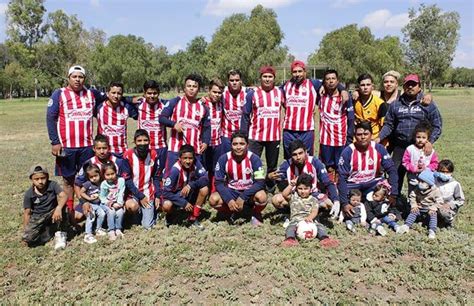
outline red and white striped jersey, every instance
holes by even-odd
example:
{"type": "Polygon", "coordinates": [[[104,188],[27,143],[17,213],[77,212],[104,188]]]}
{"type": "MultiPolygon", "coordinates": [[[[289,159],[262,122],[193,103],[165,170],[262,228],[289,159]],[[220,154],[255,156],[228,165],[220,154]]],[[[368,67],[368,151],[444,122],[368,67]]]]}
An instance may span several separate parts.
{"type": "Polygon", "coordinates": [[[228,87],[226,86],[223,92],[223,110],[222,129],[222,133],[224,137],[231,138],[233,133],[240,130],[240,122],[242,114],[242,110],[245,103],[246,88],[242,86],[242,88],[238,95],[235,97],[231,94],[228,87]]]}
{"type": "Polygon", "coordinates": [[[380,176],[382,168],[381,165],[382,161],[382,157],[380,153],[376,149],[376,142],[371,141],[370,145],[365,152],[361,152],[355,149],[355,145],[350,143],[350,147],[352,151],[350,165],[350,174],[348,178],[348,182],[357,183],[361,183],[370,181],[380,176]]]}
{"type": "Polygon", "coordinates": [[[127,120],[129,116],[129,111],[125,106],[123,102],[119,102],[119,103],[115,108],[104,101],[100,107],[97,112],[97,116],[98,128],[97,133],[105,135],[108,138],[110,146],[110,152],[115,153],[123,153],[127,148],[127,120]]]}
{"type": "Polygon", "coordinates": [[[178,152],[180,147],[184,144],[188,144],[194,147],[197,152],[202,142],[201,136],[202,130],[202,126],[201,121],[207,116],[208,116],[206,108],[201,100],[191,104],[186,97],[182,97],[175,106],[170,119],[175,122],[180,122],[183,128],[183,133],[179,133],[174,129],[171,130],[171,135],[169,139],[169,144],[168,149],[172,152],[178,152]]]}
{"type": "Polygon", "coordinates": [[[289,81],[284,85],[285,97],[285,101],[284,105],[286,110],[285,111],[284,124],[283,128],[287,130],[298,131],[307,131],[314,130],[314,120],[313,116],[314,114],[317,96],[317,93],[311,79],[305,79],[300,86],[295,86],[295,84],[289,81]]]}
{"type": "Polygon", "coordinates": [[[68,148],[79,148],[93,145],[93,116],[95,105],[95,97],[91,90],[84,89],[77,93],[66,87],[60,89],[59,104],[59,114],[57,124],[57,129],[59,133],[59,138],[63,147],[68,148]]]}
{"type": "Polygon", "coordinates": [[[217,146],[221,144],[222,129],[221,125],[222,121],[222,106],[221,102],[213,103],[210,101],[209,97],[204,97],[201,99],[206,106],[207,106],[209,110],[209,114],[211,129],[211,135],[210,146],[217,146]]]}
{"type": "Polygon", "coordinates": [[[150,139],[150,148],[156,149],[165,148],[166,146],[166,127],[158,122],[159,117],[163,108],[163,105],[161,101],[151,104],[145,101],[141,103],[138,107],[138,128],[144,129],[149,133],[150,139]]]}
{"type": "Polygon", "coordinates": [[[139,191],[143,193],[149,200],[153,200],[155,197],[155,188],[153,182],[153,178],[155,174],[156,169],[157,153],[154,149],[150,149],[150,151],[145,159],[139,159],[135,153],[133,147],[124,152],[124,158],[129,162],[132,177],[132,181],[139,191]]]}
{"type": "MultiPolygon", "coordinates": [[[[239,163],[234,159],[231,152],[226,152],[226,160],[222,161],[222,164],[218,163],[216,166],[216,172],[220,172],[220,169],[224,169],[223,173],[225,173],[227,183],[227,187],[236,190],[245,190],[250,188],[254,183],[253,173],[254,171],[255,165],[252,164],[252,159],[255,159],[256,155],[249,151],[248,150],[247,156],[239,163]]],[[[220,175],[223,177],[225,175],[220,175]]]]}
{"type": "Polygon", "coordinates": [[[259,88],[253,93],[252,100],[252,110],[249,129],[249,139],[257,141],[279,141],[281,137],[280,116],[280,111],[282,103],[284,103],[284,97],[282,92],[279,88],[275,87],[271,91],[267,92],[259,88]]]}
{"type": "Polygon", "coordinates": [[[291,158],[290,161],[289,166],[286,170],[286,176],[289,184],[290,184],[292,180],[296,179],[299,175],[303,173],[309,174],[313,177],[312,184],[312,188],[311,192],[316,192],[318,191],[317,184],[318,170],[313,164],[313,158],[312,156],[308,156],[303,167],[300,170],[291,158]]]}
{"type": "Polygon", "coordinates": [[[320,134],[320,144],[331,146],[345,146],[347,139],[347,107],[343,102],[341,96],[331,96],[325,95],[320,98],[319,104],[320,124],[319,128],[320,134]]]}

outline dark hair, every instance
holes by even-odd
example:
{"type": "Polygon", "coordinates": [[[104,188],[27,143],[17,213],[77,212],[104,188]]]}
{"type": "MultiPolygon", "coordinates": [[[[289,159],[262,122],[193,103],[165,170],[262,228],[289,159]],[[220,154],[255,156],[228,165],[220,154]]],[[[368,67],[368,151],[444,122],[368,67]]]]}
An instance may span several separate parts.
{"type": "Polygon", "coordinates": [[[195,157],[195,152],[194,147],[188,144],[185,144],[181,146],[179,150],[178,155],[180,157],[185,153],[192,153],[194,159],[195,157]]]}
{"type": "Polygon", "coordinates": [[[370,79],[373,84],[373,79],[371,75],[367,73],[363,74],[362,74],[358,77],[357,82],[358,83],[360,84],[361,81],[368,79],[370,79]]]}
{"type": "Polygon", "coordinates": [[[99,173],[100,176],[101,172],[101,171],[98,165],[94,164],[90,162],[87,162],[83,167],[83,169],[85,173],[87,176],[88,178],[88,173],[91,172],[99,173]]]}
{"type": "Polygon", "coordinates": [[[134,138],[134,142],[138,137],[142,136],[146,136],[150,141],[150,137],[148,131],[147,131],[143,129],[138,129],[135,131],[134,138]]]}
{"type": "Polygon", "coordinates": [[[450,173],[454,172],[454,165],[452,161],[448,159],[444,159],[439,162],[437,169],[439,172],[442,168],[446,168],[450,173]]]}
{"type": "Polygon", "coordinates": [[[111,169],[116,173],[117,173],[117,168],[114,162],[110,161],[108,161],[102,165],[102,172],[101,170],[102,177],[106,171],[106,170],[111,169]]]}
{"type": "Polygon", "coordinates": [[[323,76],[323,80],[325,79],[327,75],[331,74],[335,74],[337,79],[338,79],[338,72],[336,70],[332,69],[329,69],[325,71],[323,76]]]}
{"type": "Polygon", "coordinates": [[[368,121],[360,121],[362,122],[358,122],[355,126],[354,131],[358,130],[356,129],[361,129],[370,131],[370,133],[374,133],[372,131],[372,126],[370,122],[368,121]]]}
{"type": "Polygon", "coordinates": [[[107,144],[108,147],[109,145],[109,141],[107,137],[108,136],[106,136],[102,134],[97,134],[94,139],[94,147],[98,142],[107,144]]]}
{"type": "Polygon", "coordinates": [[[188,81],[189,80],[194,81],[198,83],[198,87],[200,88],[202,84],[203,80],[201,76],[200,75],[195,73],[192,73],[187,76],[186,77],[184,82],[188,81]]]}
{"type": "Polygon", "coordinates": [[[389,195],[389,191],[387,187],[381,184],[377,184],[379,185],[376,185],[373,191],[374,193],[377,192],[382,191],[384,192],[384,196],[387,197],[389,195]]]}
{"type": "Polygon", "coordinates": [[[362,197],[362,194],[360,190],[356,189],[351,189],[349,192],[349,196],[348,194],[349,199],[354,196],[357,196],[362,197]]]}
{"type": "Polygon", "coordinates": [[[311,188],[313,183],[313,176],[307,173],[303,173],[299,175],[296,182],[296,186],[303,185],[311,188]]]}
{"type": "Polygon", "coordinates": [[[306,148],[305,144],[299,139],[295,139],[297,140],[292,141],[289,146],[289,150],[290,154],[291,154],[298,149],[303,148],[306,152],[306,148]]]}
{"type": "Polygon", "coordinates": [[[210,81],[209,86],[209,90],[211,90],[213,86],[217,86],[220,90],[223,90],[225,86],[223,82],[218,78],[214,78],[210,81]]]}
{"type": "Polygon", "coordinates": [[[124,86],[123,83],[115,81],[114,81],[110,82],[110,83],[107,88],[107,92],[113,87],[119,87],[123,90],[122,91],[124,90],[124,86]]]}
{"type": "Polygon", "coordinates": [[[237,69],[232,69],[227,73],[227,77],[229,80],[230,76],[233,76],[238,75],[241,79],[241,71],[237,69]]]}
{"type": "Polygon", "coordinates": [[[431,124],[427,121],[426,120],[422,120],[416,125],[413,134],[413,140],[417,139],[416,138],[416,134],[420,132],[422,132],[427,133],[428,137],[430,137],[432,128],[431,124]]]}
{"type": "Polygon", "coordinates": [[[246,143],[248,143],[248,137],[247,133],[246,133],[242,131],[237,131],[233,133],[231,137],[231,144],[233,140],[233,139],[238,138],[244,138],[246,143]]]}
{"type": "Polygon", "coordinates": [[[154,80],[148,80],[144,82],[143,88],[145,93],[147,89],[155,89],[159,92],[160,91],[160,87],[158,83],[154,80]]]}

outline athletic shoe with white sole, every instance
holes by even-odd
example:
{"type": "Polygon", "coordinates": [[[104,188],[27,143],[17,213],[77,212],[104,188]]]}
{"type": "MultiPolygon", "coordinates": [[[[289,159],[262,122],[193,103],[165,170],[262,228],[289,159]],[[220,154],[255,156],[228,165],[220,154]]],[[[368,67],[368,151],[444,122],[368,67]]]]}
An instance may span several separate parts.
{"type": "Polygon", "coordinates": [[[104,229],[100,228],[97,228],[95,234],[98,236],[106,236],[107,234],[107,233],[104,229]]]}
{"type": "Polygon", "coordinates": [[[402,224],[399,228],[397,233],[400,234],[408,233],[409,231],[409,226],[405,224],[403,226],[402,224]]]}
{"type": "Polygon", "coordinates": [[[54,243],[55,241],[54,248],[55,250],[64,249],[66,246],[66,232],[57,231],[55,234],[55,236],[54,243]]]}
{"type": "Polygon", "coordinates": [[[436,234],[434,230],[429,230],[428,238],[430,239],[434,239],[436,238],[436,234]]]}
{"type": "Polygon", "coordinates": [[[115,231],[116,230],[112,230],[108,232],[108,236],[110,241],[115,241],[117,238],[115,231]]]}
{"type": "Polygon", "coordinates": [[[115,232],[115,234],[117,238],[123,238],[124,236],[123,232],[119,229],[116,229],[115,232]]]}
{"type": "Polygon", "coordinates": [[[84,242],[90,244],[96,243],[97,241],[97,239],[91,234],[85,234],[84,238],[84,242]]]}

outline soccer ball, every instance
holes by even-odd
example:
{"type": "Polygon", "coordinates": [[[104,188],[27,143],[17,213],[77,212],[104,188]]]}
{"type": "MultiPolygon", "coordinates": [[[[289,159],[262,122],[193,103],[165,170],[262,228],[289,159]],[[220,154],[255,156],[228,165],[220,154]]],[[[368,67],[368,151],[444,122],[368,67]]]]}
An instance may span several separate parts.
{"type": "Polygon", "coordinates": [[[308,222],[304,220],[300,221],[297,225],[297,237],[301,240],[309,240],[314,239],[317,235],[317,227],[315,223],[313,222],[308,222]]]}

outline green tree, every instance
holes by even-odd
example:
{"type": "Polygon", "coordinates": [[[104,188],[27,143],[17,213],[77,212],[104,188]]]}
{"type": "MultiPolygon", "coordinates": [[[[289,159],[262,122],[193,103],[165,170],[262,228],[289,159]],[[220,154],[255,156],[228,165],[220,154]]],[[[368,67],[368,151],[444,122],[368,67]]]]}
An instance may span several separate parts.
{"type": "Polygon", "coordinates": [[[375,81],[379,81],[384,73],[389,70],[403,70],[403,56],[400,42],[397,37],[387,36],[382,39],[375,39],[375,38],[368,27],[363,27],[359,29],[356,24],[351,24],[326,34],[320,42],[319,49],[309,56],[308,62],[312,65],[325,64],[332,68],[337,70],[342,81],[350,83],[355,82],[358,76],[363,73],[369,73],[374,77],[375,81]]]}
{"type": "Polygon", "coordinates": [[[11,0],[8,5],[8,8],[6,13],[7,21],[7,33],[10,40],[24,44],[29,49],[33,48],[34,45],[42,39],[47,30],[47,25],[43,23],[43,18],[46,11],[44,4],[44,0],[11,0]]]}
{"type": "Polygon", "coordinates": [[[428,6],[421,4],[417,12],[414,8],[409,10],[409,23],[402,29],[405,45],[404,50],[407,57],[410,62],[417,71],[421,73],[423,77],[424,87],[428,84],[431,90],[431,80],[440,76],[448,69],[453,59],[455,49],[459,39],[459,31],[460,27],[459,20],[459,14],[456,12],[443,12],[435,5],[428,6]]]}
{"type": "Polygon", "coordinates": [[[280,45],[284,36],[277,21],[275,12],[260,5],[254,8],[249,16],[242,14],[235,14],[225,19],[221,25],[214,34],[207,50],[207,55],[209,66],[207,73],[210,76],[220,76],[222,79],[230,69],[239,69],[242,73],[243,80],[248,83],[255,82],[258,78],[258,68],[265,64],[280,65],[286,58],[287,48],[280,45]]]}

